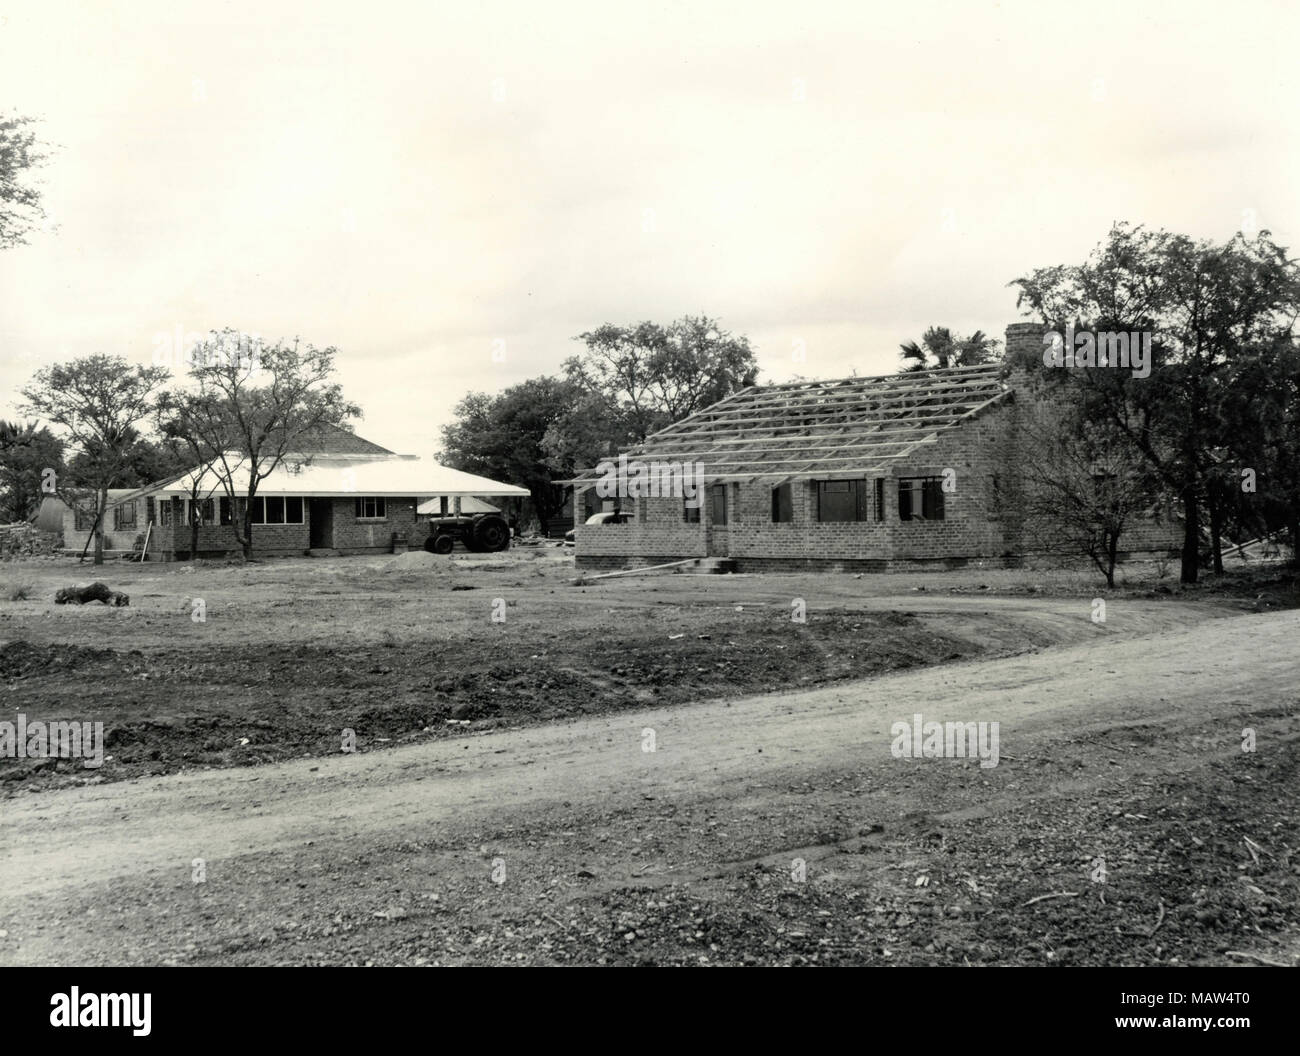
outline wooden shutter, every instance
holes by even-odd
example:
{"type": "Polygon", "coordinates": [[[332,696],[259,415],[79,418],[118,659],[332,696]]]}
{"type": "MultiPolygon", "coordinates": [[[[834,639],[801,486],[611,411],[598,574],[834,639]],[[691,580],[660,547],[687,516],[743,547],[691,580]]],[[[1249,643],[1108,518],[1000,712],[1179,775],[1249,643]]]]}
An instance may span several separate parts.
{"type": "Polygon", "coordinates": [[[928,478],[924,481],[923,490],[923,516],[928,520],[944,520],[944,498],[941,479],[935,478],[928,478]]]}

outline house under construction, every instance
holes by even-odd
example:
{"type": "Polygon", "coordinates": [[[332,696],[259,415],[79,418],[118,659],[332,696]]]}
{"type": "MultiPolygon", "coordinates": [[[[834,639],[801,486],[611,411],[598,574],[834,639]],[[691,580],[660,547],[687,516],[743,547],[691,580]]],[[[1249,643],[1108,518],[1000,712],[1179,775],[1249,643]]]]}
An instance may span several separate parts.
{"type": "MultiPolygon", "coordinates": [[[[598,482],[611,479],[608,465],[575,479],[576,562],[583,569],[633,567],[704,557],[724,559],[738,571],[823,568],[883,571],[913,567],[957,567],[978,560],[993,565],[1019,565],[1035,545],[1026,539],[1020,507],[1024,458],[1017,400],[1033,399],[1025,379],[997,363],[885,376],[750,387],[660,431],[619,459],[624,479],[618,493],[602,496],[598,482]],[[584,524],[592,513],[616,508],[627,516],[601,524],[584,524]],[[649,477],[630,485],[639,471],[649,477]],[[677,478],[685,487],[666,487],[677,478]]],[[[1126,551],[1169,553],[1179,546],[1180,526],[1148,519],[1133,526],[1122,541],[1126,551]]],[[[1007,329],[1007,352],[1042,351],[1043,327],[1015,323],[1007,329]]]]}

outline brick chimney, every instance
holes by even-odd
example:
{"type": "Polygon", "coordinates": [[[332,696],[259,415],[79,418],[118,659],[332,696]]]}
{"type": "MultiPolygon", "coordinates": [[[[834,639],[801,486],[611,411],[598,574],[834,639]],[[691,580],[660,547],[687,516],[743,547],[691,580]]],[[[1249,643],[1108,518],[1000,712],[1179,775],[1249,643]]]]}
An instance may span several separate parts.
{"type": "Polygon", "coordinates": [[[1004,370],[1002,378],[1013,391],[1025,391],[1033,386],[1033,379],[1042,368],[1043,336],[1050,328],[1040,322],[1023,322],[1008,323],[1005,333],[1004,370]]]}
{"type": "Polygon", "coordinates": [[[1015,322],[1007,325],[1005,335],[1005,357],[1008,362],[1019,367],[1042,363],[1042,354],[1044,349],[1043,336],[1050,329],[1043,324],[1036,322],[1015,322]]]}

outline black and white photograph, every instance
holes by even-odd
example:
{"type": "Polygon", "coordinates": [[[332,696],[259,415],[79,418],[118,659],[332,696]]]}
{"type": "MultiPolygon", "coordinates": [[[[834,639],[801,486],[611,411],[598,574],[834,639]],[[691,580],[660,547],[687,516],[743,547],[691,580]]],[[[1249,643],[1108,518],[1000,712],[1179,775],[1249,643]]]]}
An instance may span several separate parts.
{"type": "MultiPolygon", "coordinates": [[[[451,967],[796,967],[1092,969],[1033,982],[1060,999],[1052,1026],[1085,1038],[1205,1032],[1224,1046],[1261,1028],[1276,968],[1300,967],[1300,12],[1287,2],[699,2],[0,0],[0,965],[46,988],[22,1012],[54,1035],[163,1037],[174,968],[451,967]]],[[[876,975],[885,991],[932,982],[937,1002],[986,974],[876,975]]],[[[243,973],[213,973],[233,994],[264,989],[243,973]]]]}

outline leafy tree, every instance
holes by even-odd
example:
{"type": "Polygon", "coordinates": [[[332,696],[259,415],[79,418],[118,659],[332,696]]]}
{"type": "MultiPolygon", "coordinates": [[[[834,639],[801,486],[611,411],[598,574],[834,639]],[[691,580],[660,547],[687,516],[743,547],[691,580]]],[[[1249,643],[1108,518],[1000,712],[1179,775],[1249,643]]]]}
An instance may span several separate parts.
{"type": "Polygon", "coordinates": [[[190,417],[191,411],[186,394],[167,392],[160,396],[156,412],[158,429],[163,439],[159,446],[165,453],[174,471],[157,476],[157,480],[179,476],[189,489],[190,529],[190,561],[197,561],[201,521],[194,511],[223,488],[222,477],[213,466],[223,451],[238,449],[238,442],[233,432],[225,437],[221,445],[214,447],[206,441],[200,428],[190,417]]]}
{"type": "Polygon", "coordinates": [[[40,191],[25,179],[32,169],[40,166],[47,158],[31,126],[35,123],[32,118],[12,114],[0,116],[0,250],[25,243],[27,234],[45,214],[40,204],[40,191]]]}
{"type": "Polygon", "coordinates": [[[528,489],[543,532],[563,506],[563,492],[553,481],[571,476],[572,467],[550,460],[542,442],[582,395],[572,383],[552,377],[539,377],[514,385],[498,394],[470,393],[455,406],[455,421],[443,427],[443,448],[439,459],[454,468],[515,483],[528,489]]]}
{"type": "Polygon", "coordinates": [[[993,361],[999,342],[978,329],[967,338],[958,338],[948,327],[931,327],[923,333],[921,344],[910,340],[900,345],[904,366],[901,372],[917,372],[931,369],[982,364],[993,361]]]}
{"type": "Polygon", "coordinates": [[[35,514],[43,498],[42,485],[47,469],[54,469],[56,482],[63,469],[63,443],[46,427],[38,427],[38,423],[0,421],[0,523],[12,523],[29,519],[35,514]]]}
{"type": "MultiPolygon", "coordinates": [[[[120,455],[121,467],[113,486],[120,488],[140,487],[175,476],[193,464],[181,459],[175,450],[166,440],[154,440],[132,427],[124,436],[120,455]]],[[[92,444],[75,454],[68,464],[69,482],[80,485],[94,479],[95,471],[90,467],[105,458],[98,444],[92,444]]]]}
{"type": "Polygon", "coordinates": [[[1185,584],[1198,579],[1203,511],[1221,453],[1233,449],[1225,404],[1250,360],[1278,342],[1290,342],[1300,307],[1300,269],[1265,231],[1250,240],[1239,233],[1227,242],[1196,241],[1183,235],[1118,224],[1082,265],[1041,268],[1011,283],[1019,288],[1018,303],[1061,332],[1071,322],[1080,330],[1152,332],[1152,365],[1146,378],[1113,366],[1065,370],[1034,364],[1052,384],[1070,386],[1087,422],[1111,426],[1141,453],[1163,485],[1179,497],[1185,526],[1180,575],[1185,584]]]}
{"type": "Polygon", "coordinates": [[[592,400],[591,406],[614,433],[635,444],[645,436],[755,383],[759,368],[747,338],[731,334],[708,316],[685,316],[665,326],[646,321],[629,327],[607,324],[578,336],[586,345],[586,351],[565,361],[565,376],[592,400]]]}
{"type": "Polygon", "coordinates": [[[102,521],[110,488],[120,485],[124,480],[141,438],[137,428],[151,413],[155,394],[170,375],[164,367],[131,366],[121,357],[95,355],[39,369],[23,392],[27,412],[37,414],[65,431],[75,447],[75,478],[95,495],[96,517],[94,532],[96,566],[103,563],[103,540],[102,521]]]}
{"type": "Polygon", "coordinates": [[[1247,538],[1283,530],[1287,533],[1294,558],[1300,564],[1300,346],[1290,339],[1279,340],[1238,362],[1228,381],[1223,407],[1229,440],[1221,455],[1217,474],[1220,494],[1228,496],[1230,518],[1247,538]]]}
{"type": "Polygon", "coordinates": [[[608,403],[582,390],[574,389],[574,400],[548,427],[541,444],[546,464],[564,479],[572,478],[576,474],[635,442],[622,417],[611,418],[608,403]]]}
{"type": "Polygon", "coordinates": [[[234,510],[242,506],[242,517],[232,516],[232,530],[247,560],[252,554],[252,508],[259,484],[284,462],[286,454],[300,449],[302,441],[325,426],[342,426],[347,419],[361,416],[360,408],[344,398],[341,387],[332,381],[336,349],[278,342],[269,346],[232,328],[212,332],[192,350],[189,375],[195,389],[169,397],[166,405],[197,451],[216,452],[210,464],[234,510]]]}
{"type": "Polygon", "coordinates": [[[1080,410],[1046,401],[1034,404],[1021,419],[1026,451],[1031,453],[1022,466],[1021,507],[1025,530],[1050,550],[1066,549],[1087,556],[1106,579],[1107,586],[1114,589],[1120,539],[1135,519],[1163,512],[1148,479],[1151,472],[1140,455],[1114,427],[1089,427],[1080,410]]]}

